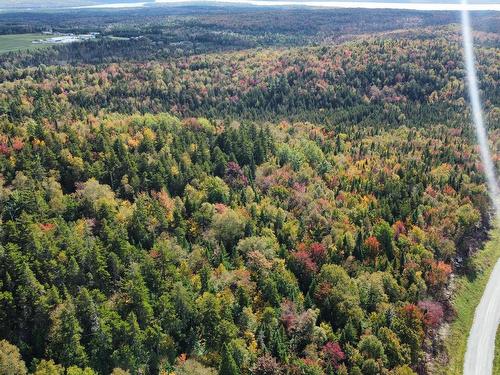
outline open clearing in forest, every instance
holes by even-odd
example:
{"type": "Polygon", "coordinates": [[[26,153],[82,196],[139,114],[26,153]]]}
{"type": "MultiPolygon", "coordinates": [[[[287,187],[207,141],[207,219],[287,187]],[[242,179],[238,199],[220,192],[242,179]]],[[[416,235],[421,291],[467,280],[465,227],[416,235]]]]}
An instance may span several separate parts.
{"type": "Polygon", "coordinates": [[[43,43],[37,44],[32,43],[32,41],[42,39],[47,39],[53,37],[53,35],[48,35],[36,33],[32,33],[28,34],[18,34],[0,35],[0,53],[39,48],[47,47],[52,44],[47,44],[43,43]]]}

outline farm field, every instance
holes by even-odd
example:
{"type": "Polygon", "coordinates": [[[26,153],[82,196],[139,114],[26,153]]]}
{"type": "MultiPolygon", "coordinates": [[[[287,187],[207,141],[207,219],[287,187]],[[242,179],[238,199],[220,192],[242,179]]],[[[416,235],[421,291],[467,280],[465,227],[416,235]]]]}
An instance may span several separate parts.
{"type": "Polygon", "coordinates": [[[4,35],[0,35],[0,53],[12,52],[22,50],[28,50],[45,47],[51,44],[33,44],[32,41],[40,39],[47,39],[51,37],[51,35],[47,35],[35,33],[31,33],[29,34],[18,34],[4,35]]]}

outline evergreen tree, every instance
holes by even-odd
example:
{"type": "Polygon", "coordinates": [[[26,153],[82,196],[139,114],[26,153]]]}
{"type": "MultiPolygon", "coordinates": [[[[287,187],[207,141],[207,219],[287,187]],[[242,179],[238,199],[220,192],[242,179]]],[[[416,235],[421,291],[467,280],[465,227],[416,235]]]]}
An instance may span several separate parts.
{"type": "Polygon", "coordinates": [[[47,352],[51,357],[56,359],[60,363],[65,366],[76,365],[82,367],[87,366],[87,357],[85,349],[81,343],[81,339],[82,329],[76,317],[75,307],[72,300],[68,299],[66,302],[58,306],[52,314],[52,325],[49,332],[47,352]]]}
{"type": "Polygon", "coordinates": [[[219,370],[219,375],[240,375],[240,371],[227,344],[224,344],[221,362],[219,370]]]}

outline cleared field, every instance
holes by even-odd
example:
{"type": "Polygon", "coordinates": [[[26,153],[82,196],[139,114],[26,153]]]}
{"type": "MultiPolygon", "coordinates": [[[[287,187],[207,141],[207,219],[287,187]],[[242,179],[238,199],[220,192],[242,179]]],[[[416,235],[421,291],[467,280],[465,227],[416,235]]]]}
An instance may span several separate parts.
{"type": "Polygon", "coordinates": [[[47,39],[51,37],[50,35],[38,34],[12,34],[8,35],[0,35],[0,53],[12,52],[13,51],[32,49],[39,48],[43,48],[51,44],[33,44],[32,41],[40,39],[47,39]]]}
{"type": "MultiPolygon", "coordinates": [[[[497,260],[500,256],[500,230],[496,229],[491,232],[491,238],[485,245],[484,249],[480,250],[474,255],[473,260],[477,268],[477,274],[474,279],[470,279],[465,276],[457,278],[456,283],[455,297],[453,299],[453,304],[457,313],[455,321],[451,324],[449,334],[445,343],[446,349],[449,356],[449,365],[437,372],[437,374],[456,375],[462,374],[463,368],[463,363],[469,331],[472,325],[475,309],[479,302],[492,270],[497,260]]],[[[500,349],[500,344],[497,339],[497,355],[500,349]]],[[[496,370],[500,367],[497,357],[496,370]]],[[[495,370],[493,374],[499,374],[495,370]]]]}

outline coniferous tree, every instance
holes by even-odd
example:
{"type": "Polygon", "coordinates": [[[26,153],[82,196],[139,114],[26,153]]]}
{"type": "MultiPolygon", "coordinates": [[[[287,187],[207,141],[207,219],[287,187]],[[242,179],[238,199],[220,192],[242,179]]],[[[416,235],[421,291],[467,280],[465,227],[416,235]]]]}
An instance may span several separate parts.
{"type": "Polygon", "coordinates": [[[240,372],[238,367],[231,353],[227,344],[224,344],[222,353],[222,357],[220,366],[219,371],[219,375],[240,375],[240,372]]]}

